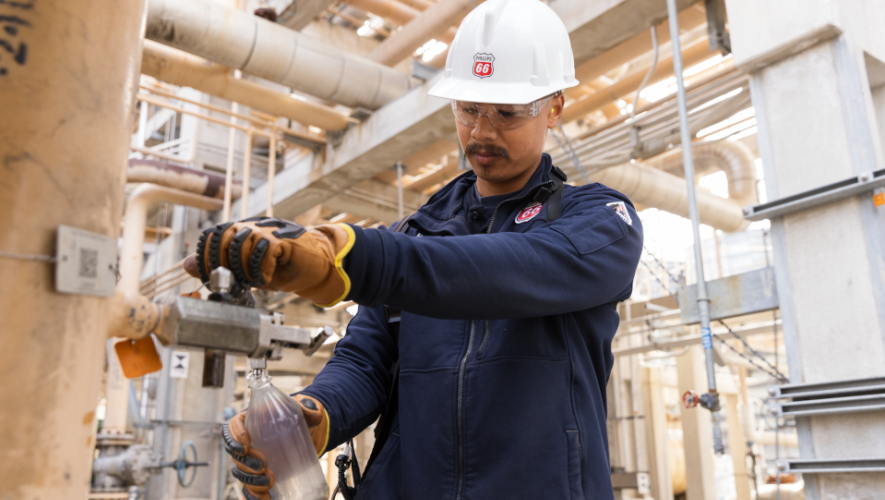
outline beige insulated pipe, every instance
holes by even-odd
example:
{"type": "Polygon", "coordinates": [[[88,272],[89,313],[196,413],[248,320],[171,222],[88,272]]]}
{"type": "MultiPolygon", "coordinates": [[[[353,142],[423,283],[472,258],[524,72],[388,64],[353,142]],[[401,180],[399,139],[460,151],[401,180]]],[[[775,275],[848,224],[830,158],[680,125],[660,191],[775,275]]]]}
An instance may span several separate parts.
{"type": "Polygon", "coordinates": [[[434,2],[426,0],[400,0],[400,2],[405,4],[416,9],[423,11],[430,7],[434,2]]]}
{"type": "MultiPolygon", "coordinates": [[[[649,67],[642,67],[621,78],[609,87],[588,95],[567,105],[563,110],[562,118],[563,122],[570,122],[598,109],[623,97],[633,94],[648,72],[649,67]]],[[[686,68],[717,55],[709,51],[709,43],[707,38],[702,38],[682,50],[683,64],[686,68]]],[[[674,75],[672,55],[660,60],[654,73],[646,85],[652,85],[674,75]]]]}
{"type": "Polygon", "coordinates": [[[301,92],[348,106],[374,110],[400,96],[419,82],[409,76],[363,57],[348,53],[329,44],[303,35],[283,26],[235,9],[225,7],[211,0],[149,0],[146,38],[180,49],[218,63],[292,88],[301,92]]]}
{"type": "Polygon", "coordinates": [[[394,65],[404,59],[429,40],[443,34],[454,24],[458,24],[476,5],[480,4],[483,0],[440,0],[407,24],[399,31],[395,33],[372,50],[366,57],[383,64],[394,65]]]}
{"type": "Polygon", "coordinates": [[[27,256],[55,256],[58,225],[67,225],[116,239],[123,205],[124,171],[132,127],[134,96],[138,83],[144,1],[136,0],[50,0],[0,3],[4,24],[3,40],[11,46],[16,57],[2,49],[0,60],[0,152],[4,179],[0,186],[0,296],[0,353],[2,405],[0,409],[0,497],[19,500],[84,499],[88,490],[105,353],[111,298],[55,292],[55,264],[27,256]]]}
{"type": "Polygon", "coordinates": [[[420,11],[403,3],[393,0],[345,0],[345,3],[358,9],[390,20],[399,25],[405,25],[420,14],[420,11]]]}
{"type": "Polygon", "coordinates": [[[129,293],[138,293],[140,289],[140,280],[142,269],[144,237],[148,207],[153,203],[164,202],[197,208],[202,210],[211,211],[219,210],[222,206],[222,200],[161,186],[149,184],[140,184],[128,198],[124,219],[123,240],[119,266],[120,278],[117,286],[119,290],[129,293]]]}
{"type": "MultiPolygon", "coordinates": [[[[153,203],[162,201],[212,211],[222,208],[222,200],[186,192],[171,188],[149,184],[141,184],[132,193],[127,201],[122,238],[123,242],[119,262],[120,279],[117,285],[117,302],[123,299],[124,303],[142,299],[140,295],[140,279],[143,263],[143,247],[148,207],[153,203]]],[[[103,433],[125,433],[127,421],[129,384],[125,380],[120,363],[112,352],[108,362],[108,381],[106,395],[106,412],[103,424],[103,433]]],[[[116,315],[112,315],[111,324],[112,330],[118,323],[116,315]]],[[[117,303],[111,312],[122,310],[117,303]]],[[[125,335],[118,331],[116,335],[125,335]]]]}
{"type": "MultiPolygon", "coordinates": [[[[593,181],[601,183],[623,193],[636,203],[673,213],[684,217],[688,217],[688,201],[685,186],[685,179],[637,162],[629,163],[599,171],[593,174],[593,181]]],[[[701,223],[728,232],[742,231],[751,223],[743,217],[742,207],[734,201],[717,196],[703,188],[697,187],[697,200],[701,223]]]]}
{"type": "MultiPolygon", "coordinates": [[[[755,155],[747,146],[737,141],[721,140],[705,143],[698,143],[692,144],[692,154],[697,172],[705,172],[721,170],[725,172],[728,182],[729,199],[741,207],[757,204],[755,155]]],[[[675,149],[667,153],[647,162],[651,166],[672,174],[684,176],[682,154],[680,149],[675,149]]]]}
{"type": "Polygon", "coordinates": [[[297,99],[287,94],[275,91],[249,80],[233,78],[231,69],[150,40],[145,40],[141,69],[142,73],[168,83],[192,88],[227,100],[236,102],[263,112],[292,119],[306,125],[311,125],[328,130],[337,131],[345,128],[348,123],[347,117],[326,106],[297,99]]]}

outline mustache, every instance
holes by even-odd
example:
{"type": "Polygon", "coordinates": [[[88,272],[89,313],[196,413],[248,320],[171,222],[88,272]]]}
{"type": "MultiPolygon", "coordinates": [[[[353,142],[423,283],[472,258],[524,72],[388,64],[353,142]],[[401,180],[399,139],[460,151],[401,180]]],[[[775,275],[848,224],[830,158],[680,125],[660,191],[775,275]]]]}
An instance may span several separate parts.
{"type": "Polygon", "coordinates": [[[465,149],[465,154],[471,155],[494,156],[498,156],[509,160],[509,153],[505,148],[491,144],[489,145],[482,145],[475,143],[471,143],[465,149]]]}

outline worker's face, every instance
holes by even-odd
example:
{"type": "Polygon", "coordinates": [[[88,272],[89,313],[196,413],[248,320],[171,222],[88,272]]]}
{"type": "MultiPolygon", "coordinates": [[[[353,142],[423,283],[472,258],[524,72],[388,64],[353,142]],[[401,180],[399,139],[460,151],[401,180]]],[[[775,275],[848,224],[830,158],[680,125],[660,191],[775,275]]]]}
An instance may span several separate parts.
{"type": "MultiPolygon", "coordinates": [[[[456,118],[456,124],[460,142],[466,156],[478,178],[478,184],[489,186],[493,189],[480,190],[483,196],[512,192],[522,188],[534,172],[540,161],[548,129],[558,125],[561,118],[564,101],[563,95],[553,96],[534,118],[516,128],[508,129],[503,126],[495,127],[487,115],[477,113],[474,126],[466,125],[456,118]]],[[[483,105],[479,105],[480,111],[485,111],[483,105]]]]}

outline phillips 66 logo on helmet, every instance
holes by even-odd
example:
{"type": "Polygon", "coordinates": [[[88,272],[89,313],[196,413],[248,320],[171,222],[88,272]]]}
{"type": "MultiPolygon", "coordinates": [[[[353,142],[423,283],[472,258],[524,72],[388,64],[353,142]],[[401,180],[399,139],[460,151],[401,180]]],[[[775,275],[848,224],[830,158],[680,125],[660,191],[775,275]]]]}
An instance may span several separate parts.
{"type": "Polygon", "coordinates": [[[480,53],[474,54],[473,73],[474,75],[480,78],[490,77],[494,71],[493,63],[495,58],[492,54],[480,53]]]}

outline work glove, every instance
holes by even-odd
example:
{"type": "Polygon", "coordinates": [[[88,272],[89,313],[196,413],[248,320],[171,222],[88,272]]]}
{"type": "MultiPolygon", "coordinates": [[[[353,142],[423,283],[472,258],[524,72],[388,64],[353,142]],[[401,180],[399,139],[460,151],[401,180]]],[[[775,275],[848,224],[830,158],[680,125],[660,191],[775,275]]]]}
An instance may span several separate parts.
{"type": "MultiPolygon", "coordinates": [[[[222,430],[222,435],[226,452],[234,459],[236,467],[232,468],[232,473],[236,479],[243,483],[243,494],[246,500],[272,500],[269,491],[275,484],[275,475],[267,466],[267,460],[264,454],[251,447],[251,438],[245,426],[246,412],[242,412],[223,425],[222,430]]],[[[323,454],[328,443],[329,431],[329,420],[322,403],[309,396],[298,394],[293,397],[300,406],[318,456],[323,454]]]]}
{"type": "Polygon", "coordinates": [[[239,222],[220,224],[203,232],[199,240],[196,253],[185,261],[185,271],[206,283],[215,267],[229,268],[240,285],[272,291],[293,292],[323,307],[329,307],[343,300],[350,291],[350,280],[343,268],[343,260],[354,244],[355,236],[351,227],[345,224],[325,225],[307,229],[295,223],[276,218],[254,217],[239,222]]]}

